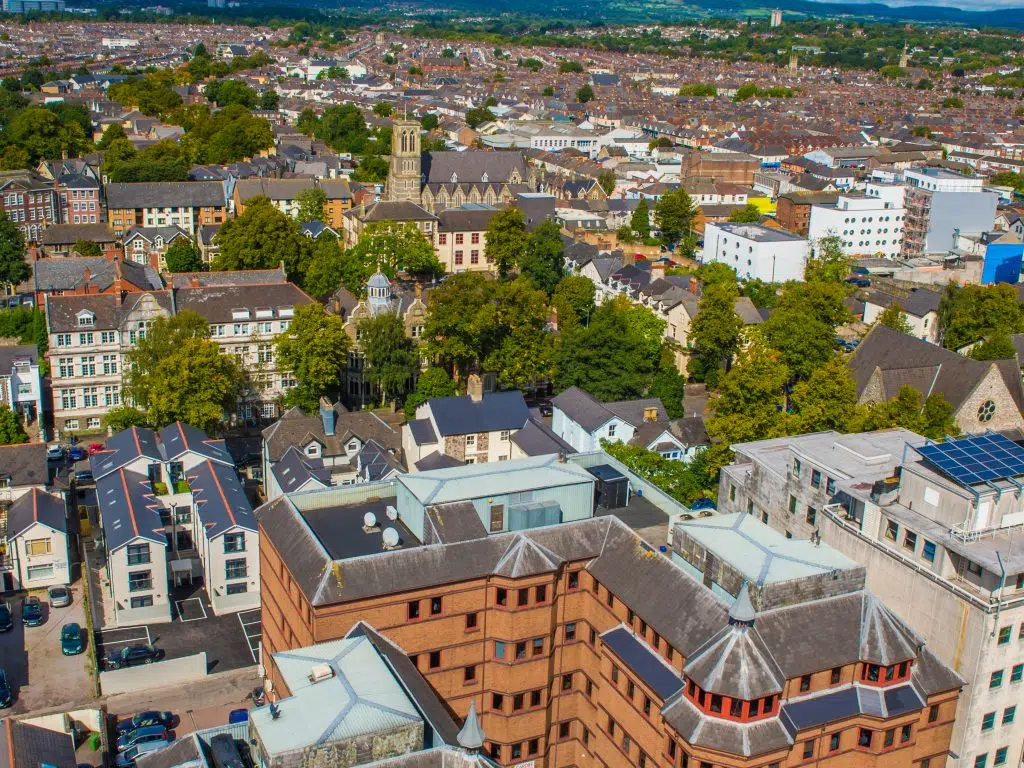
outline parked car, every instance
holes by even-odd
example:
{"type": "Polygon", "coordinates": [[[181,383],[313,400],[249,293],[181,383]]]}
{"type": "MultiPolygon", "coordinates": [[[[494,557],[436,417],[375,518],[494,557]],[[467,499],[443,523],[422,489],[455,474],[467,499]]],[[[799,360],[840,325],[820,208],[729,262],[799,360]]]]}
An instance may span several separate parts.
{"type": "Polygon", "coordinates": [[[79,483],[85,483],[93,481],[93,473],[89,470],[76,471],[74,477],[75,481],[79,483]]]}
{"type": "Polygon", "coordinates": [[[133,768],[137,759],[143,755],[162,749],[170,744],[170,740],[162,739],[138,744],[117,755],[114,761],[115,768],[133,768]]]}
{"type": "Polygon", "coordinates": [[[229,712],[228,724],[244,723],[248,721],[249,715],[249,709],[236,709],[229,712]]]}
{"type": "Polygon", "coordinates": [[[42,606],[38,598],[33,596],[25,597],[22,607],[22,618],[23,624],[27,627],[33,627],[40,626],[43,622],[43,613],[42,606]]]}
{"type": "Polygon", "coordinates": [[[47,449],[47,459],[52,460],[59,461],[64,459],[65,455],[63,447],[59,444],[49,445],[47,449]]]}
{"type": "Polygon", "coordinates": [[[150,726],[144,726],[122,734],[116,739],[116,748],[118,752],[123,752],[132,747],[138,744],[161,740],[168,740],[168,730],[162,725],[152,725],[150,726]]]}
{"type": "Polygon", "coordinates": [[[9,603],[5,602],[0,602],[0,633],[12,631],[14,625],[9,603]]]}
{"type": "Polygon", "coordinates": [[[13,695],[5,672],[3,668],[0,668],[0,709],[8,708],[12,706],[13,700],[13,695]]]}
{"type": "Polygon", "coordinates": [[[83,652],[84,646],[81,627],[76,623],[69,623],[62,626],[60,637],[60,642],[62,654],[66,656],[77,655],[83,652]]]}
{"type": "Polygon", "coordinates": [[[88,454],[91,455],[105,450],[105,447],[102,443],[94,442],[88,445],[88,454]]]}
{"type": "Polygon", "coordinates": [[[151,645],[136,645],[122,648],[107,656],[106,662],[108,669],[114,669],[152,663],[158,658],[158,651],[151,645]]]}
{"type": "Polygon", "coordinates": [[[128,719],[118,722],[115,729],[118,736],[141,727],[156,725],[160,725],[167,729],[171,728],[175,720],[174,714],[168,711],[143,711],[128,719]]]}
{"type": "Polygon", "coordinates": [[[72,595],[70,589],[65,586],[51,586],[48,590],[48,598],[50,606],[56,608],[69,606],[72,602],[72,595]]]}
{"type": "Polygon", "coordinates": [[[871,284],[870,279],[863,277],[857,276],[846,278],[845,282],[859,288],[865,288],[870,287],[871,284]]]}
{"type": "Polygon", "coordinates": [[[79,446],[75,445],[68,450],[68,456],[71,461],[79,461],[87,458],[88,455],[86,450],[79,446]]]}

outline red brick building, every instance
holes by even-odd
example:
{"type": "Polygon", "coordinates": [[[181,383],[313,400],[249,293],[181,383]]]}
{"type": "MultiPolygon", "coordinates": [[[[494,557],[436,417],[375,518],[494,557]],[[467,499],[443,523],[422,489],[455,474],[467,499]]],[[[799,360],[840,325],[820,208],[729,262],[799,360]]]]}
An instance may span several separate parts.
{"type": "Polygon", "coordinates": [[[25,170],[0,172],[0,206],[10,219],[18,225],[28,243],[37,243],[44,229],[58,221],[59,205],[53,183],[34,172],[25,170]]]}
{"type": "Polygon", "coordinates": [[[943,768],[962,680],[923,646],[913,632],[864,589],[864,569],[852,563],[844,570],[791,580],[788,587],[737,584],[735,598],[712,586],[712,574],[736,571],[701,549],[706,575],[694,577],[693,551],[677,547],[678,561],[657,552],[614,515],[520,531],[488,533],[480,514],[494,523],[504,512],[500,503],[481,513],[469,501],[426,507],[424,546],[402,524],[401,512],[384,523],[400,530],[398,548],[381,546],[381,529],[362,525],[366,512],[402,503],[389,497],[339,505],[338,488],[320,493],[278,498],[257,510],[260,529],[263,650],[269,678],[279,683],[270,654],[342,637],[362,620],[400,647],[460,720],[474,703],[486,736],[485,752],[503,765],[710,768],[791,768],[805,765],[943,768]]]}

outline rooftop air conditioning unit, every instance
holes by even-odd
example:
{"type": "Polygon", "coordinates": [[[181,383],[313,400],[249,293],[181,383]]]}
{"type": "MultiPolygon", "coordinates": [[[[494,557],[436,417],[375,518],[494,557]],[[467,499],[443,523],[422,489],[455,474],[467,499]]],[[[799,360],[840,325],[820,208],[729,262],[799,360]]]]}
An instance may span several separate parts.
{"type": "Polygon", "coordinates": [[[310,682],[317,683],[331,678],[334,676],[334,672],[331,666],[327,663],[323,663],[312,666],[310,670],[309,677],[310,682]]]}

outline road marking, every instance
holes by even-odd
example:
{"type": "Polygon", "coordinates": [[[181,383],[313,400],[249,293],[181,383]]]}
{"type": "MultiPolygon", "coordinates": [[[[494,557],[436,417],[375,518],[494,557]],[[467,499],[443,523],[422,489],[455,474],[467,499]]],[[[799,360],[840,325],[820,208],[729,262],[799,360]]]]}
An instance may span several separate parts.
{"type": "Polygon", "coordinates": [[[259,609],[251,609],[237,614],[241,627],[254,662],[259,665],[258,650],[261,644],[261,614],[259,609]],[[260,616],[257,620],[246,622],[243,617],[246,614],[254,612],[260,616]],[[254,634],[250,635],[246,627],[252,627],[258,624],[260,625],[260,631],[254,634]],[[257,639],[256,645],[253,644],[253,639],[257,639]]]}
{"type": "Polygon", "coordinates": [[[175,601],[175,606],[179,616],[179,620],[183,622],[202,620],[208,618],[202,600],[196,597],[175,601]],[[203,615],[188,619],[184,617],[183,605],[192,601],[198,602],[203,615]]]}

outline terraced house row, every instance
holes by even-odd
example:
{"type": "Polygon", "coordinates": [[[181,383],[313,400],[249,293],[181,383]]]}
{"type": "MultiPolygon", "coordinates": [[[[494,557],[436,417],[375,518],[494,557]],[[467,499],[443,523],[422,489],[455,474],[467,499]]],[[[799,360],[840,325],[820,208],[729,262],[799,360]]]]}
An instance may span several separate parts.
{"type": "Polygon", "coordinates": [[[361,622],[396,645],[459,721],[479,717],[484,753],[501,765],[780,768],[815,764],[929,768],[945,767],[962,679],[934,655],[915,632],[865,589],[865,569],[826,545],[786,539],[753,516],[740,513],[680,522],[672,528],[672,547],[661,553],[622,521],[623,511],[593,516],[593,475],[586,468],[602,454],[585,454],[566,461],[554,456],[433,470],[377,483],[282,496],[258,508],[264,660],[273,685],[287,691],[273,655],[342,638],[361,622]]]}
{"type": "Polygon", "coordinates": [[[288,328],[296,307],[312,302],[303,291],[286,280],[282,269],[242,272],[181,273],[166,289],[130,292],[123,290],[116,279],[109,292],[91,293],[87,284],[84,294],[47,296],[48,356],[52,372],[55,427],[59,435],[101,428],[103,414],[121,403],[127,355],[156,319],[191,309],[210,322],[211,338],[222,346],[224,353],[235,355],[250,378],[250,387],[238,404],[238,418],[272,418],[277,415],[276,398],[295,384],[293,375],[274,366],[273,337],[288,328]]]}

